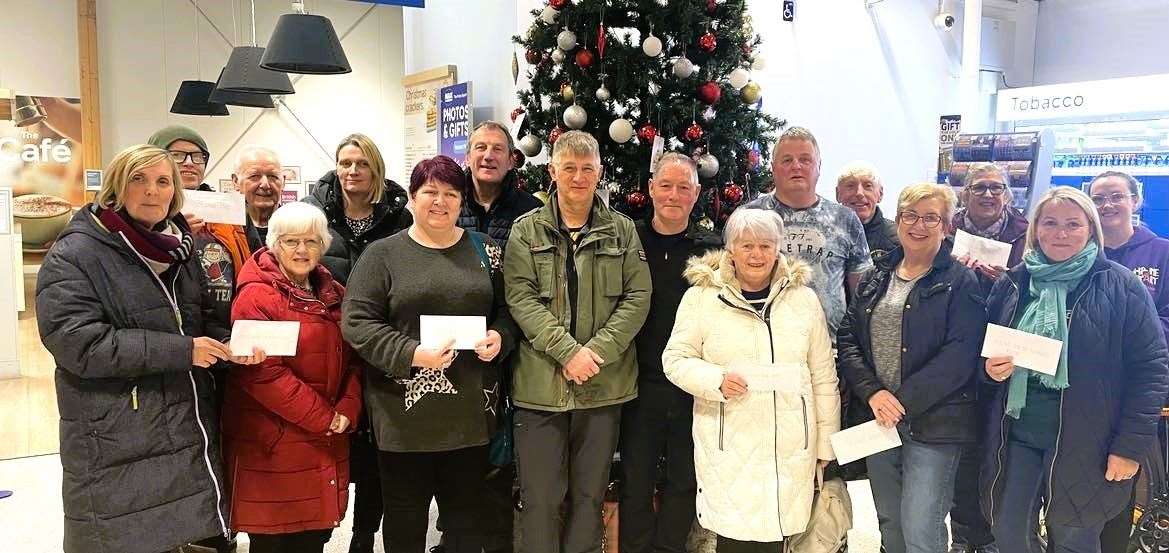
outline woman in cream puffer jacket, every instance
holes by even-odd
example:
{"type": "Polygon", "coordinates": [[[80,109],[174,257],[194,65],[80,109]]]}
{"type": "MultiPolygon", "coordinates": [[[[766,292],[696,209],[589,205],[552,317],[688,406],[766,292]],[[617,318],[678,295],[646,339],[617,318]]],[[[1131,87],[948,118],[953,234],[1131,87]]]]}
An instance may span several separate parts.
{"type": "Polygon", "coordinates": [[[730,251],[716,251],[690,261],[684,275],[693,286],[685,293],[662,361],[667,378],[694,397],[694,433],[698,520],[704,528],[735,541],[778,542],[806,530],[812,504],[818,463],[835,459],[828,437],[840,428],[840,401],[837,376],[824,313],[816,294],[806,285],[812,272],[806,264],[776,254],[769,292],[760,312],[745,299],[730,251]],[[720,389],[728,372],[739,375],[747,384],[748,392],[728,400],[720,389]]]}

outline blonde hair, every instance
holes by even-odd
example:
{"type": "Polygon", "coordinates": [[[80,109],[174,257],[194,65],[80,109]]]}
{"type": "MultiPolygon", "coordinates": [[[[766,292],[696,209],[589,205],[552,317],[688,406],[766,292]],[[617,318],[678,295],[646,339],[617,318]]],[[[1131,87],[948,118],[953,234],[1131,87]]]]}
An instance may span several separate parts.
{"type": "Polygon", "coordinates": [[[1076,188],[1068,186],[1055,186],[1048,190],[1037,202],[1030,216],[1025,241],[1027,251],[1039,250],[1038,237],[1038,224],[1043,208],[1050,204],[1056,205],[1071,204],[1080,208],[1088,219],[1091,232],[1091,239],[1102,251],[1104,247],[1102,240],[1102,229],[1098,213],[1090,198],[1087,194],[1076,188]]]}
{"type": "Polygon", "coordinates": [[[855,178],[859,179],[865,177],[871,179],[878,189],[883,188],[883,183],[875,167],[870,162],[860,160],[850,162],[843,167],[837,179],[837,186],[841,185],[844,181],[851,178],[855,178]]]}
{"type": "Polygon", "coordinates": [[[758,239],[774,241],[777,254],[779,252],[780,244],[784,234],[784,223],[777,213],[769,209],[739,208],[730,215],[723,230],[725,247],[726,251],[732,251],[735,243],[746,236],[752,236],[758,239]]]}
{"type": "Polygon", "coordinates": [[[347,146],[353,146],[359,149],[367,160],[371,170],[371,180],[370,203],[377,204],[382,200],[385,190],[385,163],[380,151],[369,136],[359,133],[354,133],[345,137],[337,146],[334,157],[336,162],[342,149],[347,146]]]}
{"type": "Polygon", "coordinates": [[[922,201],[933,199],[941,200],[943,207],[943,212],[942,216],[945,224],[949,225],[953,218],[956,207],[957,199],[955,194],[950,186],[926,182],[909,186],[903,189],[899,195],[897,210],[898,215],[907,210],[912,206],[922,201]]]}
{"type": "Polygon", "coordinates": [[[268,230],[265,241],[269,249],[274,249],[281,237],[291,234],[311,233],[317,236],[322,245],[322,252],[326,252],[331,244],[332,239],[325,214],[317,207],[304,202],[290,202],[278,207],[268,221],[268,230]]]}
{"type": "Polygon", "coordinates": [[[599,160],[599,145],[595,137],[588,133],[582,131],[574,130],[562,134],[556,141],[553,146],[552,157],[553,161],[558,161],[565,155],[570,155],[576,157],[592,157],[599,160]]]}
{"type": "Polygon", "coordinates": [[[179,213],[183,205],[184,197],[178,168],[166,150],[147,144],[139,144],[125,149],[116,154],[104,171],[101,189],[96,196],[94,202],[102,207],[119,210],[125,206],[124,199],[126,186],[135,173],[164,161],[170,170],[172,186],[174,190],[167,213],[168,220],[179,213]]]}

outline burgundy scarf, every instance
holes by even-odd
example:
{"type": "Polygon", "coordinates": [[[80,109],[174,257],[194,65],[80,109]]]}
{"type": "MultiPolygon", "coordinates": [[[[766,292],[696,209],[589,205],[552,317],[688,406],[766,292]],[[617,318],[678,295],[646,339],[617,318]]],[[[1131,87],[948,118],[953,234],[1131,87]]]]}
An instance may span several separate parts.
{"type": "MultiPolygon", "coordinates": [[[[101,207],[95,207],[99,221],[111,232],[122,234],[139,254],[152,261],[168,264],[184,262],[189,259],[193,248],[193,239],[183,217],[176,217],[171,220],[179,229],[182,239],[149,229],[135,221],[124,210],[116,211],[101,207]]],[[[169,221],[163,221],[164,225],[169,221]]]]}

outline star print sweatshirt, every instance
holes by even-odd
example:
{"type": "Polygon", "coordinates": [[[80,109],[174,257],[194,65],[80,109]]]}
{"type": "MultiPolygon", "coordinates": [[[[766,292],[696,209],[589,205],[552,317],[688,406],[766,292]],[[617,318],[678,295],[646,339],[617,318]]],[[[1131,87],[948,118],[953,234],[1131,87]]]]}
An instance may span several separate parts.
{"type": "Polygon", "coordinates": [[[368,416],[380,450],[396,452],[440,452],[487,444],[495,428],[495,415],[499,407],[502,363],[513,348],[516,329],[504,302],[499,248],[488,236],[467,230],[455,244],[445,249],[428,248],[415,241],[405,230],[368,246],[351,273],[343,306],[342,335],[375,370],[365,371],[365,396],[368,416]],[[501,351],[492,362],[481,361],[473,350],[462,350],[446,370],[422,369],[412,366],[413,353],[420,345],[420,319],[422,315],[486,317],[488,329],[497,331],[502,338],[501,351]]]}

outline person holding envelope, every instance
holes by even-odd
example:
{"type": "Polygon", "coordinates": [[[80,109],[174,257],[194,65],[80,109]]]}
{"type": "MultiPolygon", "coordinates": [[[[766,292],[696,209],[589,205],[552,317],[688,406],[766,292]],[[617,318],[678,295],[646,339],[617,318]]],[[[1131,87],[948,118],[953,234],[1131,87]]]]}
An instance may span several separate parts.
{"type": "Polygon", "coordinates": [[[1010,357],[991,357],[985,361],[985,375],[996,384],[987,434],[987,460],[983,468],[983,510],[988,514],[997,545],[1004,551],[1035,552],[1033,523],[1041,501],[1045,504],[1047,534],[1056,551],[1099,553],[1102,526],[1128,504],[1139,463],[1156,440],[1157,423],[1169,384],[1166,344],[1152,299],[1139,279],[1128,269],[1105,258],[1101,222],[1090,197],[1071,187],[1054,187],[1038,201],[1029,227],[1025,260],[996,282],[987,302],[991,322],[1064,342],[1054,376],[1016,367],[1010,357]]]}
{"type": "Polygon", "coordinates": [[[343,340],[339,324],[344,289],[319,262],[331,239],[323,212],[305,203],[291,203],[278,208],[269,220],[267,246],[255,252],[239,273],[237,298],[232,309],[232,321],[299,321],[295,355],[272,357],[255,367],[232,367],[225,399],[223,428],[225,460],[229,475],[232,529],[249,533],[251,553],[321,552],[345,514],[348,503],[349,462],[348,433],[352,432],[362,406],[359,363],[343,340]]]}
{"type": "Polygon", "coordinates": [[[495,360],[504,359],[514,345],[516,331],[504,301],[500,249],[488,236],[455,226],[462,202],[469,200],[461,167],[448,157],[439,156],[419,162],[411,173],[409,192],[414,212],[413,223],[408,229],[369,245],[350,276],[342,327],[345,338],[373,368],[367,371],[365,393],[370,423],[376,437],[384,503],[383,538],[386,551],[424,553],[430,501],[436,498],[449,537],[445,546],[449,553],[480,552],[483,546],[480,525],[484,479],[488,470],[488,441],[495,428],[500,368],[495,360]],[[473,340],[475,350],[453,350],[453,339],[441,344],[422,344],[421,319],[421,315],[484,317],[487,335],[456,338],[473,340]]]}
{"type": "Polygon", "coordinates": [[[93,202],[80,208],[46,256],[38,275],[36,294],[37,322],[42,342],[54,358],[56,391],[60,416],[60,457],[63,470],[64,552],[69,553],[155,553],[215,535],[229,535],[227,495],[219,450],[219,414],[212,404],[212,378],[206,368],[221,360],[251,365],[264,359],[261,352],[248,357],[232,357],[226,343],[229,331],[214,316],[201,287],[201,273],[187,222],[180,214],[183,198],[178,167],[164,149],[142,144],[118,152],[104,171],[102,186],[93,202]]]}
{"type": "Polygon", "coordinates": [[[903,446],[867,457],[867,465],[884,548],[888,553],[936,553],[948,550],[945,516],[950,507],[962,447],[975,443],[979,429],[975,390],[979,351],[987,322],[979,282],[973,270],[951,258],[952,243],[945,235],[957,200],[949,186],[920,183],[906,188],[899,195],[896,222],[900,246],[875,257],[876,268],[863,278],[845,316],[838,338],[840,370],[857,398],[867,405],[862,422],[875,418],[882,427],[896,427],[903,446]]]}
{"type": "Polygon", "coordinates": [[[819,299],[809,286],[811,269],[803,262],[778,253],[785,228],[778,214],[770,210],[740,209],[732,213],[724,230],[725,248],[690,260],[684,275],[693,285],[684,295],[662,358],[666,378],[694,397],[693,416],[694,458],[697,481],[697,513],[699,524],[717,535],[716,552],[779,553],[786,538],[804,532],[809,521],[816,477],[835,456],[828,438],[840,428],[840,398],[828,327],[819,299]]]}

